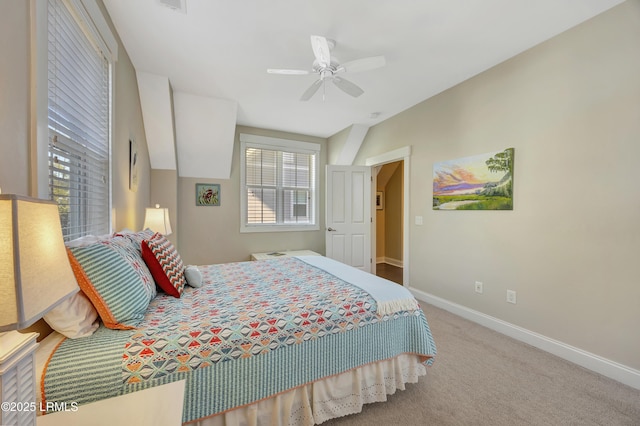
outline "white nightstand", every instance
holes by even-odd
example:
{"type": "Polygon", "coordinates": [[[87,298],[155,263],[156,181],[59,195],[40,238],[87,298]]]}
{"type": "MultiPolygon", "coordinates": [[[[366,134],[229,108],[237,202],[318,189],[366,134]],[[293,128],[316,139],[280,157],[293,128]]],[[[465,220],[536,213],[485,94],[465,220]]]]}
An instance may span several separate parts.
{"type": "Polygon", "coordinates": [[[2,398],[3,408],[0,412],[0,424],[13,425],[35,425],[36,417],[36,409],[35,378],[34,374],[36,339],[39,333],[21,333],[14,331],[0,334],[0,394],[2,398]],[[5,403],[9,404],[5,408],[5,403]]]}
{"type": "Polygon", "coordinates": [[[251,254],[251,260],[261,260],[278,258],[282,257],[305,256],[312,256],[310,255],[320,256],[320,254],[316,252],[309,250],[293,250],[289,251],[279,251],[259,253],[255,253],[251,254]]]}

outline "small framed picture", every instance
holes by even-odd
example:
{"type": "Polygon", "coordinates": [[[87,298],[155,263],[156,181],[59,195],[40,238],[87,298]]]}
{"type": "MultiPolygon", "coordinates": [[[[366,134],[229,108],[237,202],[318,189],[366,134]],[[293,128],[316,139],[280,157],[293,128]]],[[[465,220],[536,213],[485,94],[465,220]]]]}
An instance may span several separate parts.
{"type": "Polygon", "coordinates": [[[196,183],[196,206],[220,206],[220,184],[208,184],[196,183]]]}
{"type": "Polygon", "coordinates": [[[381,191],[377,191],[376,194],[376,208],[377,210],[381,210],[384,209],[384,193],[381,191]]]}

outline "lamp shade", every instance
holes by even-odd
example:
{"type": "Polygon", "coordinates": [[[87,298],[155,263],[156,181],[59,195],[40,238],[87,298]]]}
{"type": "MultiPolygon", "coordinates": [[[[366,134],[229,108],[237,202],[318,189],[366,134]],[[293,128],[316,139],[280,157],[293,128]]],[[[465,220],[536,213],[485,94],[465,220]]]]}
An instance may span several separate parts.
{"type": "Polygon", "coordinates": [[[76,280],[70,265],[63,239],[58,208],[55,202],[8,194],[0,197],[0,331],[20,329],[30,326],[56,305],[79,290],[76,280]]]}
{"type": "Polygon", "coordinates": [[[170,235],[172,232],[169,216],[169,212],[168,208],[161,208],[156,204],[156,208],[146,208],[145,218],[144,225],[144,229],[151,229],[152,231],[160,233],[164,235],[170,235]]]}

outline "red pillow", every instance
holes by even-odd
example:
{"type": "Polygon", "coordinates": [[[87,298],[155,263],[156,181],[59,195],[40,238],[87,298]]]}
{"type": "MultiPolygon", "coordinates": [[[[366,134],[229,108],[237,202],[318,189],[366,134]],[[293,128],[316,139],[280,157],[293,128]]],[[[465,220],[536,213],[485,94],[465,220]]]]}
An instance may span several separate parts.
{"type": "Polygon", "coordinates": [[[184,288],[186,281],[184,274],[185,267],[180,256],[172,243],[159,233],[155,233],[151,238],[142,241],[141,245],[142,253],[142,257],[150,271],[157,285],[168,294],[173,296],[179,298],[184,288]]]}

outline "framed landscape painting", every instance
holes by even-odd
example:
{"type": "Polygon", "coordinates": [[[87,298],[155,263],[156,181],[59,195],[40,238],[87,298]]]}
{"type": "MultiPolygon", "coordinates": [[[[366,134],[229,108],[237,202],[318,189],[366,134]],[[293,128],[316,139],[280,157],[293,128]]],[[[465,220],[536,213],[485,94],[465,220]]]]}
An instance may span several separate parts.
{"type": "Polygon", "coordinates": [[[504,150],[446,161],[434,164],[433,173],[433,210],[513,210],[513,178],[514,148],[509,148],[504,150]]]}

